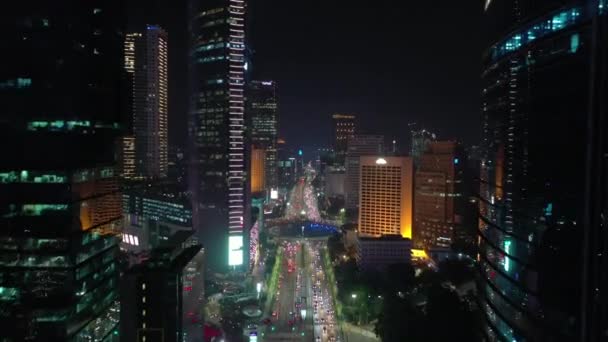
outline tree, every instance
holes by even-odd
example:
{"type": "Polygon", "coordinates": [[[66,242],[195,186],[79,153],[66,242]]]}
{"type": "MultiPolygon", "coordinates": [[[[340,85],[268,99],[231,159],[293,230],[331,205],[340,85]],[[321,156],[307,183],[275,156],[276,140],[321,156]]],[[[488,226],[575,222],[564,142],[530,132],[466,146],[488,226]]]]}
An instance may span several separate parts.
{"type": "Polygon", "coordinates": [[[396,296],[390,296],[385,299],[383,312],[380,315],[375,327],[376,334],[380,337],[383,342],[400,342],[405,341],[412,342],[425,341],[425,321],[423,313],[417,308],[413,306],[409,298],[404,299],[396,296]]]}
{"type": "Polygon", "coordinates": [[[346,252],[345,248],[340,234],[333,234],[328,240],[327,244],[330,258],[332,261],[338,259],[342,254],[343,256],[346,252]]]}
{"type": "Polygon", "coordinates": [[[426,319],[428,323],[438,328],[429,330],[428,340],[435,341],[478,341],[477,328],[476,321],[473,314],[455,292],[438,284],[434,284],[429,288],[428,292],[426,312],[426,319]]]}
{"type": "Polygon", "coordinates": [[[394,264],[388,265],[385,275],[386,283],[386,290],[390,295],[395,294],[398,292],[402,292],[404,293],[408,291],[414,286],[415,278],[415,271],[411,264],[407,263],[398,263],[394,264]]]}

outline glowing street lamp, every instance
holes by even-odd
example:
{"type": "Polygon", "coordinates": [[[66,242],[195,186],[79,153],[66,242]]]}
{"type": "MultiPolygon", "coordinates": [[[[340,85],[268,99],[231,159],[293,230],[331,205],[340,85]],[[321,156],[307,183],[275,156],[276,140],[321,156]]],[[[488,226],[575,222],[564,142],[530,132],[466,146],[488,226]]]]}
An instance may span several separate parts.
{"type": "Polygon", "coordinates": [[[358,294],[355,293],[351,294],[351,298],[354,299],[358,298],[357,297],[357,295],[358,294]]]}

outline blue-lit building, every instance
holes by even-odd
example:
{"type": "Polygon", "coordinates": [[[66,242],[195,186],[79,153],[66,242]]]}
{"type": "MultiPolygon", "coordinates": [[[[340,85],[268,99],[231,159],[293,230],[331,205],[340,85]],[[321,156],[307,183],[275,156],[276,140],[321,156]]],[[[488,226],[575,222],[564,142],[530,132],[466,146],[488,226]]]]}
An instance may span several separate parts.
{"type": "Polygon", "coordinates": [[[130,263],[137,263],[148,257],[150,251],[165,242],[174,234],[179,231],[193,231],[191,203],[185,194],[177,191],[178,186],[173,184],[141,184],[127,189],[122,193],[123,217],[123,225],[121,249],[130,256],[130,263]]]}
{"type": "Polygon", "coordinates": [[[490,41],[483,58],[482,91],[483,135],[480,175],[479,266],[480,270],[479,297],[486,338],[491,341],[602,341],[606,339],[607,318],[606,253],[606,234],[601,228],[606,225],[606,70],[607,64],[606,1],[534,1],[486,0],[485,18],[490,41]]]}

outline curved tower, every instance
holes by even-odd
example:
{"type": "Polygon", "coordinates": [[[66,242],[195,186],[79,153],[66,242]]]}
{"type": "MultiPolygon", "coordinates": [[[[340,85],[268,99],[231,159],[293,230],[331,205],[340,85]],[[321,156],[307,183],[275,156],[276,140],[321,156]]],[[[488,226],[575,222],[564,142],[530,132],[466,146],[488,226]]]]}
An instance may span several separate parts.
{"type": "Polygon", "coordinates": [[[605,98],[603,106],[596,106],[593,94],[605,86],[606,55],[602,51],[608,42],[598,27],[605,26],[607,5],[601,1],[511,1],[486,0],[487,29],[500,34],[490,34],[491,42],[483,57],[482,88],[483,139],[484,155],[481,166],[480,211],[479,228],[480,302],[486,335],[490,341],[576,341],[592,328],[588,326],[585,301],[591,298],[607,302],[600,295],[601,286],[594,286],[594,295],[586,292],[592,286],[583,275],[583,268],[596,275],[598,271],[587,267],[587,256],[598,253],[584,243],[587,232],[597,232],[602,226],[588,215],[602,216],[599,212],[589,213],[593,201],[590,183],[605,187],[605,161],[603,176],[589,172],[600,159],[596,151],[598,147],[605,151],[605,142],[595,139],[597,125],[589,124],[606,115],[605,98]]]}

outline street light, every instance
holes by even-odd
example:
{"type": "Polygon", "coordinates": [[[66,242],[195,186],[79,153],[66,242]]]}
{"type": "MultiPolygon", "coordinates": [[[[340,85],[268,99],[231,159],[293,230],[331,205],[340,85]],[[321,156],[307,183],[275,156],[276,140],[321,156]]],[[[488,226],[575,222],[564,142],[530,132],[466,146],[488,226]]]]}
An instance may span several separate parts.
{"type": "Polygon", "coordinates": [[[357,294],[356,293],[352,293],[354,294],[351,294],[351,298],[356,299],[357,298],[357,294]]]}

